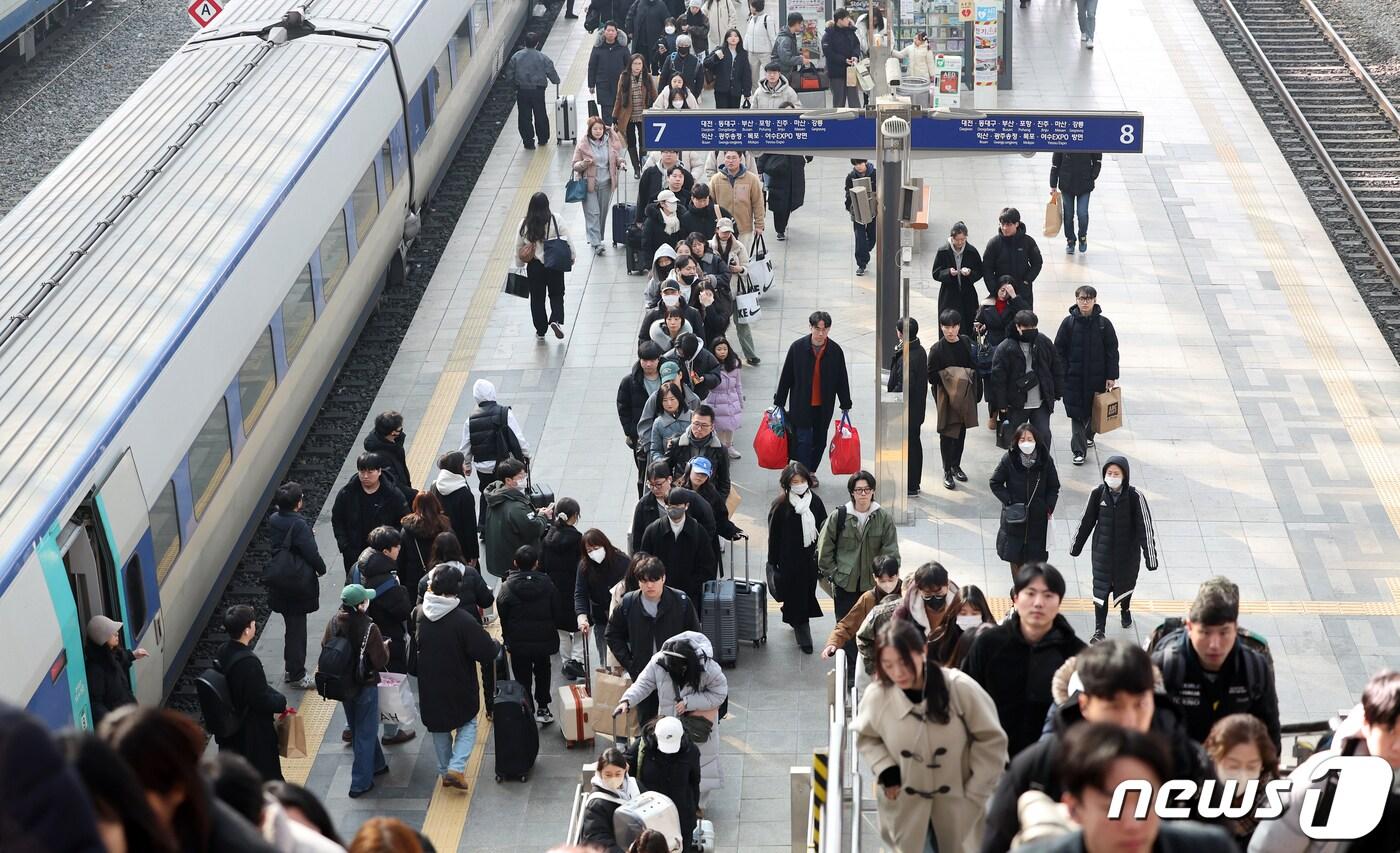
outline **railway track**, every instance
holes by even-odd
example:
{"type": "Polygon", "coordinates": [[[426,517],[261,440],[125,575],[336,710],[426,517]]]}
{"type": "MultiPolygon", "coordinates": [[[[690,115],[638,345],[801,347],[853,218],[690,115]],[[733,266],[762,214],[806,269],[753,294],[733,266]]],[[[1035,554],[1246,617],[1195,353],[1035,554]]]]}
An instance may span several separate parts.
{"type": "Polygon", "coordinates": [[[1195,0],[1198,7],[1301,184],[1393,352],[1400,359],[1400,202],[1400,115],[1312,0],[1195,0]]]}

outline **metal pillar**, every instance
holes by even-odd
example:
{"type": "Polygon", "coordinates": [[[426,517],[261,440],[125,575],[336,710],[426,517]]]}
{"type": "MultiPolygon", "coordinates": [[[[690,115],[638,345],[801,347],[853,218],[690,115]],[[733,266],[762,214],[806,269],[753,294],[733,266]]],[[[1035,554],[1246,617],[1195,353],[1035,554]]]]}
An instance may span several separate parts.
{"type": "MultiPolygon", "coordinates": [[[[878,499],[898,524],[908,524],[908,415],[906,394],[886,392],[886,367],[895,349],[897,324],[908,305],[908,283],[901,266],[901,206],[912,110],[908,103],[882,102],[876,106],[879,183],[879,213],[876,266],[876,440],[876,476],[879,486],[878,499]]],[[[903,388],[910,387],[906,361],[903,388]]]]}

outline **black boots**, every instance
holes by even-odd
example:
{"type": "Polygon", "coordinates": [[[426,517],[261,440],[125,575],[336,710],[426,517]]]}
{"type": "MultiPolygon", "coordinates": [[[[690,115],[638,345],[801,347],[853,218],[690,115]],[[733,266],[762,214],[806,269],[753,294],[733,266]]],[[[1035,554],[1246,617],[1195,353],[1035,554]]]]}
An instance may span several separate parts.
{"type": "Polygon", "coordinates": [[[804,622],[792,625],[798,646],[806,654],[812,654],[814,650],[811,632],[809,622],[804,622]]]}
{"type": "Polygon", "coordinates": [[[1130,628],[1133,623],[1132,617],[1128,606],[1123,606],[1121,613],[1121,624],[1123,628],[1130,628]]]}
{"type": "Polygon", "coordinates": [[[1094,605],[1095,617],[1095,630],[1093,635],[1090,640],[1091,645],[1105,640],[1105,632],[1107,613],[1108,608],[1106,604],[1100,604],[1096,602],[1094,605]]]}

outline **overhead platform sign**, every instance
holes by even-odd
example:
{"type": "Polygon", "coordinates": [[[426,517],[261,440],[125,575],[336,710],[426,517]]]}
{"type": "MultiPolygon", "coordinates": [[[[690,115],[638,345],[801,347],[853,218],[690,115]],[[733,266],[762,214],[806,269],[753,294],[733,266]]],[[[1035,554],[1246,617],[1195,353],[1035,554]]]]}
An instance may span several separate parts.
{"type": "MultiPolygon", "coordinates": [[[[985,152],[1056,152],[1143,153],[1143,115],[1136,112],[1032,112],[1002,111],[975,118],[921,116],[913,119],[910,140],[912,151],[985,152]]],[[[875,149],[876,140],[875,118],[859,115],[849,118],[802,118],[802,111],[704,110],[647,111],[643,119],[647,148],[709,150],[731,148],[752,151],[786,151],[792,153],[875,149]]]]}

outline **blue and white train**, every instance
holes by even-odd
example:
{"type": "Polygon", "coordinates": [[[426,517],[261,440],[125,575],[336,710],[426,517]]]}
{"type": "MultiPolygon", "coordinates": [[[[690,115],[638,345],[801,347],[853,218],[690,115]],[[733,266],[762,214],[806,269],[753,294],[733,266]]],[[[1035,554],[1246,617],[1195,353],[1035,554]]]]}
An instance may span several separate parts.
{"type": "Polygon", "coordinates": [[[284,470],[385,283],[403,275],[403,254],[417,227],[415,213],[441,177],[526,21],[526,0],[310,0],[288,11],[288,0],[242,0],[180,49],[0,223],[0,649],[0,700],[26,707],[53,726],[90,726],[82,628],[94,613],[123,622],[124,642],[151,652],[132,672],[141,702],[158,704],[169,692],[284,470]]]}

